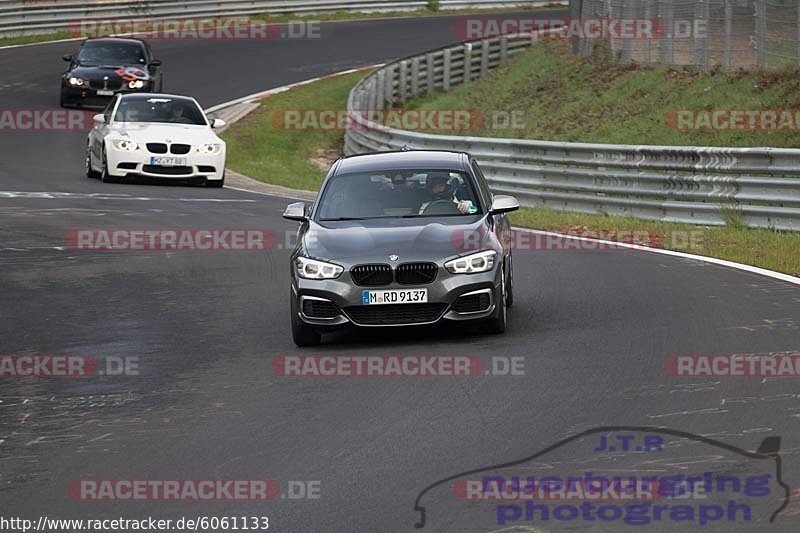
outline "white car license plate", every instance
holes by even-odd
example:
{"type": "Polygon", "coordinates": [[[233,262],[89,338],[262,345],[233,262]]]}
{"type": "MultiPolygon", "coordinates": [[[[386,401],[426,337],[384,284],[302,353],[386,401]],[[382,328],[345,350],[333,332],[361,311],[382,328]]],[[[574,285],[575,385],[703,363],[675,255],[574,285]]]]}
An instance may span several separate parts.
{"type": "Polygon", "coordinates": [[[160,166],[186,166],[187,158],[161,157],[156,157],[154,156],[150,158],[150,164],[160,166]]]}
{"type": "Polygon", "coordinates": [[[428,301],[428,294],[427,289],[412,289],[408,290],[392,290],[362,291],[362,304],[367,305],[398,304],[425,303],[428,301]]]}
{"type": "Polygon", "coordinates": [[[100,96],[112,96],[114,95],[114,91],[108,90],[97,90],[97,95],[100,96]]]}

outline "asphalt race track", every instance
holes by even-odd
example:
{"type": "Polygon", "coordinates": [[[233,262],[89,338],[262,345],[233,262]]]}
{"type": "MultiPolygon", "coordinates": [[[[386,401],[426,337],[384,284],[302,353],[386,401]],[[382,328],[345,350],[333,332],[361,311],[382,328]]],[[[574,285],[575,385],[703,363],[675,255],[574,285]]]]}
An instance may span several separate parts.
{"type": "MultiPolygon", "coordinates": [[[[272,531],[414,532],[416,496],[425,486],[456,473],[525,456],[586,428],[611,425],[658,426],[711,436],[750,451],[766,436],[781,435],[784,479],[795,493],[800,485],[800,389],[796,378],[685,379],[666,376],[663,365],[669,355],[785,352],[800,348],[800,286],[698,261],[636,251],[520,251],[515,254],[515,302],[505,336],[481,336],[460,329],[341,333],[313,351],[296,349],[291,340],[288,321],[288,253],[282,245],[269,252],[87,252],[64,249],[64,235],[76,228],[182,229],[256,228],[282,236],[295,226],[279,217],[288,200],[234,190],[151,184],[107,184],[84,178],[84,133],[0,131],[0,354],[78,354],[99,357],[138,357],[140,376],[75,379],[5,379],[0,384],[0,514],[35,518],[171,518],[207,516],[269,516],[272,531]],[[275,376],[270,366],[273,356],[296,355],[451,355],[524,357],[525,376],[463,378],[288,378],[275,376]],[[68,482],[79,479],[260,479],[320,481],[321,498],[262,502],[84,502],[67,497],[68,482]]],[[[338,23],[329,39],[314,41],[153,41],[156,55],[165,62],[166,90],[195,95],[205,107],[281,85],[438,47],[454,41],[451,16],[434,18],[338,23]]],[[[56,108],[62,54],[73,52],[75,42],[0,50],[0,108],[56,108]]],[[[774,524],[742,531],[797,531],[800,503],[794,500],[774,524]]],[[[427,510],[431,518],[458,512],[453,501],[427,510]]],[[[700,453],[687,443],[676,443],[679,457],[700,453]]],[[[567,525],[538,523],[539,531],[562,531],[567,525]]],[[[704,527],[707,532],[733,529],[721,521],[704,527]]],[[[479,531],[451,524],[430,531],[479,531]]],[[[606,523],[596,531],[625,531],[606,523]]]]}

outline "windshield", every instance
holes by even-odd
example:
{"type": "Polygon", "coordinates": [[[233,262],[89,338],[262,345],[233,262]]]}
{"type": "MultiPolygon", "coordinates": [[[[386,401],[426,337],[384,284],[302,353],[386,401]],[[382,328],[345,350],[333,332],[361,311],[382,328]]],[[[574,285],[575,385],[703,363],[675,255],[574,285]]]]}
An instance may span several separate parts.
{"type": "Polygon", "coordinates": [[[123,42],[114,42],[105,41],[101,42],[87,42],[82,46],[76,59],[81,65],[90,66],[144,65],[146,62],[145,50],[141,44],[134,42],[129,43],[123,42]]]}
{"type": "Polygon", "coordinates": [[[195,125],[208,125],[201,110],[194,101],[187,99],[180,99],[156,97],[139,97],[137,98],[126,98],[121,101],[114,118],[118,122],[149,123],[165,123],[195,125]]]}
{"type": "Polygon", "coordinates": [[[408,218],[432,216],[466,216],[480,213],[480,208],[471,178],[462,172],[443,170],[394,170],[375,173],[347,174],[331,178],[319,203],[318,220],[322,221],[403,217],[408,218]]]}

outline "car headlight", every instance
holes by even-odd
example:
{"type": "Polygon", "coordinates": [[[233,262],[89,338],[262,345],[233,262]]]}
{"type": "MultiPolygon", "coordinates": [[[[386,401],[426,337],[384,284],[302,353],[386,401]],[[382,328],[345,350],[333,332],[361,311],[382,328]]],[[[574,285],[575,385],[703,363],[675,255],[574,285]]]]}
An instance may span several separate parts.
{"type": "Polygon", "coordinates": [[[341,266],[325,262],[315,260],[304,257],[299,257],[295,260],[295,264],[299,276],[306,279],[334,279],[339,277],[344,270],[341,266]]]}
{"type": "Polygon", "coordinates": [[[444,266],[451,274],[472,274],[490,271],[494,266],[497,255],[496,251],[484,251],[457,258],[447,262],[444,266]]]}
{"type": "Polygon", "coordinates": [[[197,152],[201,154],[215,154],[220,152],[221,146],[220,144],[205,144],[197,147],[197,152]]]}
{"type": "Polygon", "coordinates": [[[133,80],[128,83],[128,87],[131,89],[140,89],[144,87],[144,81],[140,80],[133,80]]]}
{"type": "Polygon", "coordinates": [[[84,79],[76,77],[72,77],[68,78],[68,83],[73,86],[78,87],[80,87],[86,85],[86,81],[84,79]]]}
{"type": "Polygon", "coordinates": [[[120,150],[131,152],[138,150],[139,148],[137,143],[131,140],[123,139],[119,140],[114,140],[113,143],[114,147],[120,150]]]}

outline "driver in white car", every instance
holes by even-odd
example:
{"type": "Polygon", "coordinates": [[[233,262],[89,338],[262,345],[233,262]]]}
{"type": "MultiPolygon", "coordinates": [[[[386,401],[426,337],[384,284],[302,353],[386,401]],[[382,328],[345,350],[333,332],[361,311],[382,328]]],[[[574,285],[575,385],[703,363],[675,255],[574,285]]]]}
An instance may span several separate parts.
{"type": "Polygon", "coordinates": [[[454,189],[450,186],[450,176],[446,173],[432,173],[427,176],[426,185],[426,189],[429,194],[429,200],[422,203],[419,210],[419,214],[423,214],[430,204],[434,202],[446,201],[450,201],[456,204],[458,211],[463,214],[475,213],[477,210],[472,201],[466,200],[459,200],[454,189]]]}

